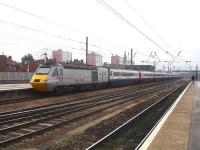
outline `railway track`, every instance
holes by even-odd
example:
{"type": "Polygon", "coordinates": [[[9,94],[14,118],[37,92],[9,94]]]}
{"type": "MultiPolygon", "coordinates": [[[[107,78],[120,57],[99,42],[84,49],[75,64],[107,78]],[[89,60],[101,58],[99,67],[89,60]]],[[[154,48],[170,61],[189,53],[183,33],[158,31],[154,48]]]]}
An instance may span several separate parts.
{"type": "Polygon", "coordinates": [[[2,113],[0,113],[0,147],[4,147],[10,145],[11,143],[15,143],[23,139],[31,137],[35,135],[41,134],[59,127],[73,122],[85,117],[90,116],[107,109],[133,100],[137,98],[147,94],[151,94],[159,91],[163,89],[164,87],[170,83],[166,83],[162,85],[154,85],[149,88],[138,91],[131,89],[124,91],[107,95],[102,95],[90,97],[84,99],[80,99],[76,101],[65,102],[54,104],[43,106],[32,108],[13,111],[2,113]]]}
{"type": "MultiPolygon", "coordinates": [[[[52,98],[56,96],[56,97],[59,96],[59,95],[55,95],[51,93],[46,93],[42,95],[33,91],[34,90],[26,90],[22,91],[22,94],[25,94],[26,92],[24,91],[27,91],[27,93],[28,94],[22,97],[20,96],[21,94],[21,93],[17,93],[17,95],[16,93],[12,95],[12,92],[7,95],[9,96],[5,98],[5,96],[2,97],[2,99],[0,94],[0,106],[2,105],[18,103],[31,101],[36,100],[38,100],[44,98],[48,98],[52,97],[52,98]],[[11,96],[13,97],[17,96],[15,95],[19,96],[21,97],[15,98],[11,98],[11,96]]],[[[132,87],[136,90],[139,88],[143,88],[150,85],[150,86],[160,84],[166,83],[171,81],[169,80],[166,81],[161,81],[153,83],[142,84],[134,85],[136,87],[132,87]]],[[[94,95],[97,96],[102,95],[100,94],[96,94],[98,95],[94,95]]],[[[60,96],[66,95],[67,94],[63,94],[61,95],[60,96]]],[[[122,90],[125,91],[127,90],[122,90]]],[[[130,88],[132,88],[131,86],[130,88]]]]}
{"type": "MultiPolygon", "coordinates": [[[[69,104],[67,103],[73,102],[73,104],[76,104],[88,102],[86,100],[94,99],[97,100],[105,98],[108,98],[109,95],[111,99],[114,96],[121,95],[119,94],[124,94],[124,92],[130,92],[137,91],[141,89],[146,88],[153,86],[156,86],[161,84],[170,83],[165,81],[166,82],[160,82],[151,84],[136,86],[138,87],[132,87],[134,88],[130,87],[129,89],[118,91],[105,93],[103,96],[102,93],[93,95],[94,96],[90,96],[78,98],[72,98],[67,101],[54,103],[52,104],[44,105],[31,108],[26,108],[18,110],[11,111],[7,112],[1,112],[0,115],[8,114],[9,113],[13,115],[16,113],[22,113],[24,111],[29,111],[36,110],[44,108],[50,108],[52,107],[53,109],[58,106],[62,105],[65,106],[64,104],[69,104]]],[[[180,82],[181,81],[176,81],[175,83],[176,85],[176,82],[180,82]]]]}
{"type": "Polygon", "coordinates": [[[167,111],[172,105],[174,101],[179,95],[186,87],[189,83],[187,82],[181,85],[171,92],[166,96],[153,104],[123,124],[92,145],[85,150],[106,149],[104,148],[111,149],[135,149],[139,149],[142,144],[158,123],[159,121],[167,111]],[[150,119],[153,118],[153,120],[150,119]]]}

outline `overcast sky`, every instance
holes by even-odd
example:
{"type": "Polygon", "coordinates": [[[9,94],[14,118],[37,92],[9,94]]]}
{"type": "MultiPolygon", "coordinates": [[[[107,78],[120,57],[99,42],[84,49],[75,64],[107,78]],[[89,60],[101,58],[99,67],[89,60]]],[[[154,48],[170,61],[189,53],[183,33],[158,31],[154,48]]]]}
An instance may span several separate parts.
{"type": "MultiPolygon", "coordinates": [[[[36,58],[42,57],[42,53],[46,51],[50,54],[52,50],[60,49],[73,52],[73,59],[85,59],[85,37],[89,36],[89,51],[97,52],[103,55],[103,61],[110,62],[110,58],[112,54],[117,54],[123,56],[125,50],[130,53],[130,49],[133,48],[133,53],[137,53],[134,59],[137,64],[141,64],[141,61],[146,61],[150,52],[155,51],[162,62],[158,64],[161,68],[164,62],[174,59],[165,52],[168,52],[175,57],[181,50],[180,56],[174,61],[175,68],[185,68],[185,61],[191,61],[193,68],[196,64],[200,64],[200,47],[199,43],[200,35],[200,23],[199,19],[200,9],[199,10],[200,2],[197,0],[169,0],[165,1],[161,0],[105,0],[111,7],[128,20],[132,27],[115,15],[109,10],[100,4],[100,0],[44,0],[19,0],[15,1],[11,0],[0,0],[0,52],[8,55],[12,55],[14,60],[20,61],[23,55],[30,53],[36,58]],[[136,30],[133,26],[143,33],[143,35],[136,30]]],[[[148,61],[152,62],[153,58],[148,61]]]]}

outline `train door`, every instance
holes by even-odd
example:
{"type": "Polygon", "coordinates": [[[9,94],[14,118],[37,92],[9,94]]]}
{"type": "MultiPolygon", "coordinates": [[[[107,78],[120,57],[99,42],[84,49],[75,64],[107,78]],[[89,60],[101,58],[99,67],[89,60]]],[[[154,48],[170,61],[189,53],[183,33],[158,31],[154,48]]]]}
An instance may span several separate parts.
{"type": "Polygon", "coordinates": [[[142,76],[141,72],[139,70],[139,80],[141,80],[142,76]]]}
{"type": "Polygon", "coordinates": [[[63,83],[63,68],[60,68],[59,71],[59,82],[62,83],[63,83]]]}
{"type": "Polygon", "coordinates": [[[60,80],[59,82],[59,69],[58,68],[54,68],[52,75],[53,81],[57,84],[59,84],[60,80]]]}
{"type": "Polygon", "coordinates": [[[103,73],[102,68],[98,68],[98,81],[101,82],[103,81],[103,73]]]}
{"type": "Polygon", "coordinates": [[[95,69],[95,71],[91,71],[91,74],[92,82],[97,82],[98,80],[98,73],[95,69]]]}
{"type": "Polygon", "coordinates": [[[63,69],[61,68],[54,68],[54,70],[52,74],[53,79],[55,83],[60,85],[61,83],[62,85],[63,79],[63,69]]]}
{"type": "Polygon", "coordinates": [[[103,69],[102,67],[102,71],[103,75],[102,78],[103,76],[102,80],[103,82],[107,82],[108,78],[108,73],[107,69],[103,69]]]}

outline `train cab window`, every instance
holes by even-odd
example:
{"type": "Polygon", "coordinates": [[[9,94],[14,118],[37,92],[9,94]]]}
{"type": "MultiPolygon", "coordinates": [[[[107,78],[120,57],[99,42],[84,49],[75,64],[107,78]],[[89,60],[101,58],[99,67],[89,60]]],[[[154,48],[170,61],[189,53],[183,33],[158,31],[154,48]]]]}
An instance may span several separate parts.
{"type": "Polygon", "coordinates": [[[47,75],[49,73],[50,69],[49,67],[44,68],[46,67],[41,67],[36,71],[36,75],[47,75]]]}
{"type": "Polygon", "coordinates": [[[52,74],[52,76],[57,77],[59,74],[59,72],[57,68],[55,68],[52,74]]]}

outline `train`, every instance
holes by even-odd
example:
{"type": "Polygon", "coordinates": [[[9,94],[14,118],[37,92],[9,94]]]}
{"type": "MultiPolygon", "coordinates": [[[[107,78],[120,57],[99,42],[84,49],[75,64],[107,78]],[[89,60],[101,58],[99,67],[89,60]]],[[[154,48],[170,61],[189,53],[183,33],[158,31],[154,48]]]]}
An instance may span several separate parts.
{"type": "Polygon", "coordinates": [[[107,67],[98,67],[86,65],[76,65],[70,64],[62,65],[58,63],[53,62],[50,62],[40,65],[34,74],[30,82],[34,90],[41,92],[50,92],[54,91],[59,92],[68,91],[74,89],[89,88],[93,88],[97,86],[102,86],[102,85],[106,86],[117,85],[129,84],[141,82],[164,80],[171,79],[179,78],[181,77],[177,74],[171,74],[154,72],[146,71],[126,70],[120,69],[114,69],[107,67]]]}

